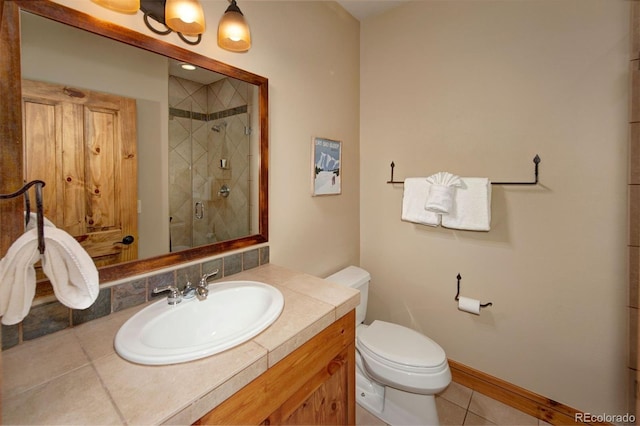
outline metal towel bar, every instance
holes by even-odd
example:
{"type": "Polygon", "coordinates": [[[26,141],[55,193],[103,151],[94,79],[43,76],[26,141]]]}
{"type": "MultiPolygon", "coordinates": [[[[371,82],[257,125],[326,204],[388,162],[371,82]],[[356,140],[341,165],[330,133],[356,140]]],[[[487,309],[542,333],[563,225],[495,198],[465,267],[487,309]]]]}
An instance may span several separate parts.
{"type": "MultiPolygon", "coordinates": [[[[491,182],[492,185],[537,185],[539,181],[539,164],[541,161],[540,156],[536,155],[533,160],[534,164],[534,181],[526,182],[491,182]]],[[[405,181],[398,181],[394,180],[394,173],[395,163],[392,161],[390,165],[391,169],[391,176],[390,180],[385,183],[389,184],[403,184],[405,181]]]]}

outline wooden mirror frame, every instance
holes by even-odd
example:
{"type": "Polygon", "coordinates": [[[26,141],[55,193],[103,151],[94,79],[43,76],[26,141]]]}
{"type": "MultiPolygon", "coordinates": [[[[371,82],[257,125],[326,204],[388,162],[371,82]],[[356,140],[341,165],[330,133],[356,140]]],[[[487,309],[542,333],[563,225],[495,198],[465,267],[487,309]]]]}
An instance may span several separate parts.
{"type": "MultiPolygon", "coordinates": [[[[23,145],[21,99],[20,22],[20,11],[25,11],[126,44],[182,61],[258,86],[259,92],[260,156],[259,184],[259,229],[257,234],[139,260],[99,268],[100,283],[129,277],[174,265],[208,257],[229,251],[268,242],[268,79],[137,32],[102,20],[47,0],[0,0],[0,100],[0,189],[0,193],[11,193],[23,186],[23,145]]],[[[0,253],[3,257],[9,247],[24,231],[23,197],[0,202],[0,253]]],[[[52,293],[50,285],[38,285],[36,296],[52,293]]]]}

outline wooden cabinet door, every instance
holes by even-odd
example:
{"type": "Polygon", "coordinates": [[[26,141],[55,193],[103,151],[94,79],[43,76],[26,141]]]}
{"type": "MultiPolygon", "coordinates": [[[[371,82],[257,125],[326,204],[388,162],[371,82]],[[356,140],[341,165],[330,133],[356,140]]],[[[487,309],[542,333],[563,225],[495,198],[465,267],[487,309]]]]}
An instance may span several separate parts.
{"type": "Polygon", "coordinates": [[[349,424],[348,412],[349,408],[349,366],[348,362],[349,352],[349,347],[330,362],[328,366],[320,371],[283,405],[277,413],[283,417],[279,418],[274,415],[270,422],[285,425],[345,425],[349,424]],[[287,412],[287,407],[294,407],[291,413],[291,408],[287,412]],[[299,397],[305,398],[301,403],[299,397]]]}
{"type": "Polygon", "coordinates": [[[44,197],[45,216],[57,226],[76,238],[99,266],[137,259],[137,166],[136,143],[136,105],[134,99],[42,82],[22,80],[25,180],[45,180],[44,197]],[[129,245],[121,243],[126,236],[134,237],[129,245]]]}

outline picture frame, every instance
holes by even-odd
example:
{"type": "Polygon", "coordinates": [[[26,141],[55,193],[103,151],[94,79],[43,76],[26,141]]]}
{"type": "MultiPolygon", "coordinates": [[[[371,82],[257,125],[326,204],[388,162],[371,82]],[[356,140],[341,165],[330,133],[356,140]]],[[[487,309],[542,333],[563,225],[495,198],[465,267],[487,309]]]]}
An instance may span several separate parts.
{"type": "Polygon", "coordinates": [[[337,195],[341,194],[341,170],[342,142],[322,137],[312,137],[312,165],[312,192],[313,196],[337,195]]]}

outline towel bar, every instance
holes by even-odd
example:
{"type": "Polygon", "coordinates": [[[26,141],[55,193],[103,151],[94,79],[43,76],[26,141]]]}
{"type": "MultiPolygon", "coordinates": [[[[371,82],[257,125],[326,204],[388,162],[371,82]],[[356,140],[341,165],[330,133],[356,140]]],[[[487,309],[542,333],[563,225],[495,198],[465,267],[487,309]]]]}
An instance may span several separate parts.
{"type": "MultiPolygon", "coordinates": [[[[534,181],[528,182],[491,182],[492,185],[537,185],[539,181],[539,164],[541,161],[540,156],[536,155],[533,160],[534,164],[534,181]]],[[[390,180],[385,183],[389,184],[403,184],[405,181],[398,181],[394,180],[394,173],[395,163],[392,161],[390,165],[391,169],[391,176],[390,180]]]]}
{"type": "MultiPolygon", "coordinates": [[[[462,278],[460,274],[458,272],[457,279],[457,292],[455,297],[455,301],[458,301],[459,299],[460,287],[460,282],[462,278]]],[[[493,305],[492,302],[487,302],[489,303],[480,304],[480,308],[485,308],[493,305]]]]}
{"type": "Polygon", "coordinates": [[[25,197],[25,225],[29,223],[30,217],[30,202],[28,194],[28,190],[35,185],[37,216],[38,251],[39,249],[40,254],[44,254],[45,250],[44,229],[44,214],[43,209],[42,188],[46,185],[44,181],[39,180],[35,180],[26,184],[20,189],[18,191],[8,194],[0,194],[0,199],[8,199],[15,198],[23,194],[25,197]]]}

